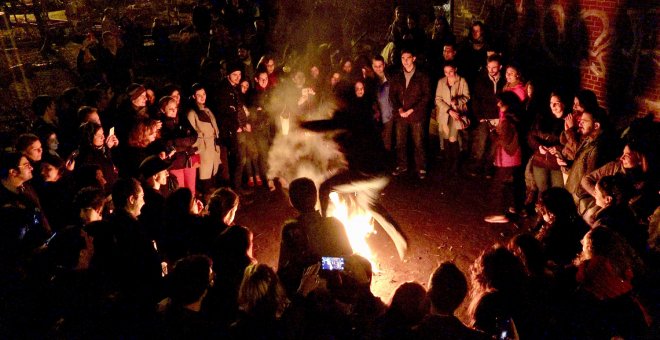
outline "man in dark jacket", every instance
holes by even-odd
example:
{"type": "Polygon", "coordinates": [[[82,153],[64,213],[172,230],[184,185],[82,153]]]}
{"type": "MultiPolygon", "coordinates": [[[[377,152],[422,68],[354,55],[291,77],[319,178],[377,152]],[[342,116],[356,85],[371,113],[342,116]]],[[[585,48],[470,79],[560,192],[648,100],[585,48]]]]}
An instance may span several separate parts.
{"type": "Polygon", "coordinates": [[[224,180],[229,179],[229,174],[233,173],[233,182],[234,188],[239,189],[241,185],[242,177],[242,170],[246,160],[245,148],[240,146],[247,144],[247,136],[245,132],[251,132],[251,127],[247,120],[247,112],[240,91],[239,82],[240,84],[242,73],[242,65],[238,63],[229,63],[227,66],[227,76],[221,82],[213,97],[215,103],[214,112],[219,126],[222,143],[222,163],[224,166],[222,172],[222,176],[224,180]],[[225,166],[229,163],[229,167],[225,166]]]}
{"type": "Polygon", "coordinates": [[[491,139],[491,133],[498,122],[499,114],[496,95],[501,92],[506,82],[505,78],[501,76],[501,60],[498,55],[488,56],[486,71],[479,74],[476,80],[473,95],[473,112],[477,126],[472,132],[472,156],[474,163],[474,168],[475,174],[485,170],[489,170],[484,173],[490,175],[489,171],[492,166],[491,146],[489,142],[491,139]]]}
{"type": "Polygon", "coordinates": [[[415,163],[418,177],[423,180],[426,176],[425,153],[423,142],[424,132],[423,126],[427,116],[427,108],[431,97],[429,79],[425,73],[415,67],[416,57],[411,50],[403,49],[401,53],[402,71],[394,74],[391,81],[390,96],[396,124],[396,136],[397,166],[393,174],[397,176],[407,171],[407,139],[408,131],[411,131],[414,145],[415,163]]]}
{"type": "Polygon", "coordinates": [[[289,192],[291,205],[299,212],[299,216],[294,220],[287,221],[283,227],[278,264],[278,273],[288,293],[296,292],[305,268],[320,261],[321,256],[340,257],[349,255],[353,253],[346,231],[340,221],[334,218],[323,217],[315,208],[317,197],[317,191],[314,182],[308,178],[298,178],[291,182],[289,192]]]}

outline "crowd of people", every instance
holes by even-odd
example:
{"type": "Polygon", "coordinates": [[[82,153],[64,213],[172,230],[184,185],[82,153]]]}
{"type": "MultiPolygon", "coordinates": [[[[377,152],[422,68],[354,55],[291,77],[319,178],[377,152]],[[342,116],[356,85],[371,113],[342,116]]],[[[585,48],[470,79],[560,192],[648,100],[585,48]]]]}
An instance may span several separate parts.
{"type": "MultiPolygon", "coordinates": [[[[656,112],[635,120],[621,132],[616,130],[593,92],[558,87],[546,95],[524,76],[523,67],[488,40],[486,27],[477,21],[459,45],[444,17],[438,16],[429,28],[418,27],[417,16],[397,7],[384,55],[311,56],[295,65],[279,66],[275,54],[267,53],[262,22],[244,1],[233,1],[219,11],[221,20],[200,3],[193,11],[193,23],[182,29],[176,43],[154,25],[159,63],[172,69],[162,84],[145,77],[136,66],[142,43],[136,43],[131,24],[118,27],[107,12],[100,44],[93,33],[84,38],[78,58],[80,84],[55,97],[41,94],[32,101],[34,124],[0,156],[0,333],[16,337],[89,337],[287,339],[333,338],[398,339],[460,339],[653,338],[659,293],[657,288],[660,227],[658,156],[660,118],[656,112]],[[369,261],[353,253],[341,223],[326,215],[328,197],[321,197],[322,210],[316,210],[319,192],[311,179],[301,177],[288,183],[290,202],[300,215],[283,226],[277,269],[259,263],[252,253],[252,231],[234,223],[239,201],[274,188],[278,178],[269,169],[269,150],[276,135],[287,135],[315,125],[300,122],[334,116],[335,129],[344,130],[336,138],[354,174],[414,175],[419,181],[463,181],[475,176],[489,185],[492,215],[484,216],[487,223],[506,223],[525,219],[539,221],[507,243],[484,250],[465,274],[452,262],[442,262],[431,275],[427,287],[413,281],[399,285],[388,305],[371,293],[372,270],[369,261]],[[344,258],[342,271],[321,268],[321,256],[344,258]],[[467,297],[469,322],[465,325],[454,313],[467,297]]],[[[320,185],[323,196],[333,187],[320,185]]]]}

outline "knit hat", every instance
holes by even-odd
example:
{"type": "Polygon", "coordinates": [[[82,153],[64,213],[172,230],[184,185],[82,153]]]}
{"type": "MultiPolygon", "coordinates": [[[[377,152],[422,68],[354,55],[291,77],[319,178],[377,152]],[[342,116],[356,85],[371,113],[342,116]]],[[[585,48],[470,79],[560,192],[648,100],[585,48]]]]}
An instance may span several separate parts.
{"type": "Polygon", "coordinates": [[[126,92],[132,101],[138,98],[142,93],[146,92],[146,88],[142,85],[134,83],[127,87],[126,92]]]}
{"type": "Polygon", "coordinates": [[[231,62],[227,64],[227,75],[228,75],[236,71],[240,71],[243,72],[243,66],[241,63],[235,62],[231,62]]]}
{"type": "Polygon", "coordinates": [[[158,155],[153,155],[148,157],[143,160],[139,167],[140,174],[146,179],[164,170],[167,170],[172,164],[162,159],[158,155]]]}

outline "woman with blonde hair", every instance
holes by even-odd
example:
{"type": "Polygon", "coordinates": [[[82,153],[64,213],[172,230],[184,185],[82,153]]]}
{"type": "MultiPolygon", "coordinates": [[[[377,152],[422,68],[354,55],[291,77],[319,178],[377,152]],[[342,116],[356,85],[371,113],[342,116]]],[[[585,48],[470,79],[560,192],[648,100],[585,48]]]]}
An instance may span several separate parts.
{"type": "Polygon", "coordinates": [[[168,170],[170,174],[176,177],[179,186],[189,188],[195,197],[196,185],[197,167],[199,167],[199,156],[196,149],[193,145],[197,140],[197,132],[192,127],[187,119],[183,119],[179,116],[178,101],[175,97],[169,96],[163,96],[159,102],[159,112],[163,125],[161,131],[161,137],[162,143],[167,150],[174,150],[174,152],[170,157],[173,166],[168,170]]]}

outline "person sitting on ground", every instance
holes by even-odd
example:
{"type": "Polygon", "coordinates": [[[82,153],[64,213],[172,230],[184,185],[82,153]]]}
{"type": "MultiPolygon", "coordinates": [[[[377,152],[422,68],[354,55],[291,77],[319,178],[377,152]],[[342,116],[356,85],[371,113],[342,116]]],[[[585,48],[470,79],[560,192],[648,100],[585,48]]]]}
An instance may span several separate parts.
{"type": "Polygon", "coordinates": [[[606,227],[596,227],[586,234],[583,240],[583,251],[575,261],[578,268],[576,279],[579,285],[572,304],[567,310],[571,314],[567,317],[572,323],[569,329],[572,331],[571,338],[599,338],[603,339],[620,338],[645,338],[648,332],[651,319],[635,293],[634,278],[638,277],[643,269],[643,264],[635,252],[619,234],[606,227]]]}
{"type": "Polygon", "coordinates": [[[204,219],[202,226],[192,237],[191,251],[194,253],[200,253],[209,255],[211,253],[212,245],[219,235],[234,224],[234,220],[239,204],[239,197],[231,188],[221,188],[214,191],[207,203],[204,219]]]}
{"type": "Polygon", "coordinates": [[[434,270],[429,280],[429,290],[427,294],[431,304],[431,311],[418,325],[413,328],[413,333],[417,339],[488,339],[488,336],[484,333],[471,328],[465,325],[454,315],[455,311],[460,305],[467,295],[468,289],[467,281],[464,275],[454,263],[450,262],[443,262],[434,270]]]}
{"type": "Polygon", "coordinates": [[[211,261],[206,255],[190,255],[177,261],[168,277],[168,297],[160,302],[158,306],[159,319],[158,338],[167,339],[177,338],[206,339],[218,337],[222,338],[223,334],[217,333],[219,329],[212,320],[203,313],[202,306],[209,290],[214,284],[215,273],[211,270],[211,261]]]}
{"type": "Polygon", "coordinates": [[[252,252],[253,244],[253,234],[248,228],[241,226],[232,226],[220,234],[215,241],[211,253],[211,257],[213,264],[214,271],[217,275],[216,286],[210,290],[207,307],[208,306],[209,313],[213,314],[213,318],[225,326],[229,326],[237,318],[238,304],[238,297],[239,291],[245,270],[249,265],[256,264],[257,260],[253,256],[252,252]]]}
{"type": "Polygon", "coordinates": [[[625,238],[628,242],[637,252],[641,254],[645,253],[647,247],[648,231],[636,222],[633,212],[628,203],[632,190],[632,186],[628,180],[621,174],[610,176],[606,176],[600,179],[596,185],[595,190],[595,199],[596,205],[601,208],[595,215],[592,227],[601,226],[607,227],[615,231],[625,238]]]}
{"type": "Polygon", "coordinates": [[[169,264],[173,264],[178,260],[188,255],[192,254],[191,248],[193,243],[193,237],[200,228],[203,220],[199,213],[204,209],[203,203],[195,198],[191,190],[185,187],[181,187],[174,191],[165,199],[163,236],[159,246],[165,261],[169,264]]]}
{"type": "Polygon", "coordinates": [[[652,172],[650,172],[646,149],[639,142],[628,142],[625,146],[621,155],[618,159],[607,163],[582,178],[581,187],[595,198],[595,188],[598,181],[605,176],[621,174],[633,185],[629,203],[633,211],[638,222],[645,224],[655,208],[658,206],[657,196],[654,192],[654,185],[652,172]]]}
{"type": "Polygon", "coordinates": [[[582,140],[576,150],[575,157],[572,161],[567,158],[555,148],[550,148],[549,151],[557,157],[557,162],[561,167],[563,173],[568,175],[565,182],[565,188],[573,194],[574,202],[578,208],[578,212],[584,217],[589,208],[593,206],[593,201],[590,196],[580,185],[583,177],[602,166],[611,159],[610,155],[614,145],[609,135],[608,122],[607,118],[603,109],[596,108],[591,111],[585,111],[580,118],[578,131],[582,140]]]}
{"type": "Polygon", "coordinates": [[[345,258],[345,264],[344,271],[340,272],[340,284],[335,287],[330,287],[331,293],[335,298],[336,302],[345,307],[344,312],[350,323],[354,338],[362,338],[367,330],[372,326],[377,318],[384,314],[386,306],[382,301],[371,292],[371,286],[373,275],[372,264],[365,258],[357,254],[353,254],[345,258]]]}
{"type": "Polygon", "coordinates": [[[420,284],[416,282],[405,282],[398,287],[393,294],[391,302],[385,313],[377,319],[368,334],[370,339],[403,339],[409,337],[411,328],[420,322],[427,313],[429,308],[427,301],[427,293],[425,288],[420,284]]]}
{"type": "Polygon", "coordinates": [[[598,101],[596,95],[593,91],[584,89],[577,92],[574,97],[573,103],[572,112],[567,114],[564,118],[564,131],[562,132],[560,141],[563,146],[561,153],[568,159],[574,159],[576,154],[577,149],[580,144],[582,137],[579,131],[579,123],[584,112],[592,112],[598,108],[598,101]]]}
{"type": "Polygon", "coordinates": [[[317,200],[317,189],[313,181],[308,178],[298,178],[291,182],[289,188],[290,204],[299,212],[299,216],[295,219],[286,222],[282,229],[282,234],[278,264],[278,273],[284,286],[289,294],[296,292],[305,268],[319,261],[321,256],[327,256],[336,257],[347,256],[353,253],[349,240],[343,225],[336,218],[324,218],[315,208],[317,200]]]}
{"type": "Polygon", "coordinates": [[[526,291],[527,277],[523,265],[518,258],[504,247],[496,245],[476,259],[471,268],[471,275],[472,289],[470,293],[471,301],[468,310],[472,327],[485,332],[492,337],[500,336],[503,331],[511,335],[515,332],[523,336],[536,334],[536,329],[530,327],[535,316],[528,313],[526,306],[526,291]]]}
{"type": "Polygon", "coordinates": [[[581,249],[580,241],[589,229],[589,227],[579,215],[576,208],[570,193],[565,188],[552,187],[541,193],[536,205],[536,210],[539,216],[542,220],[540,229],[535,236],[541,242],[544,249],[545,257],[555,265],[562,267],[569,265],[581,249]]]}
{"type": "Polygon", "coordinates": [[[233,339],[285,339],[285,322],[281,321],[289,302],[286,294],[274,270],[265,264],[252,264],[247,267],[241,284],[238,298],[240,313],[238,320],[230,327],[230,334],[233,339]]]}

